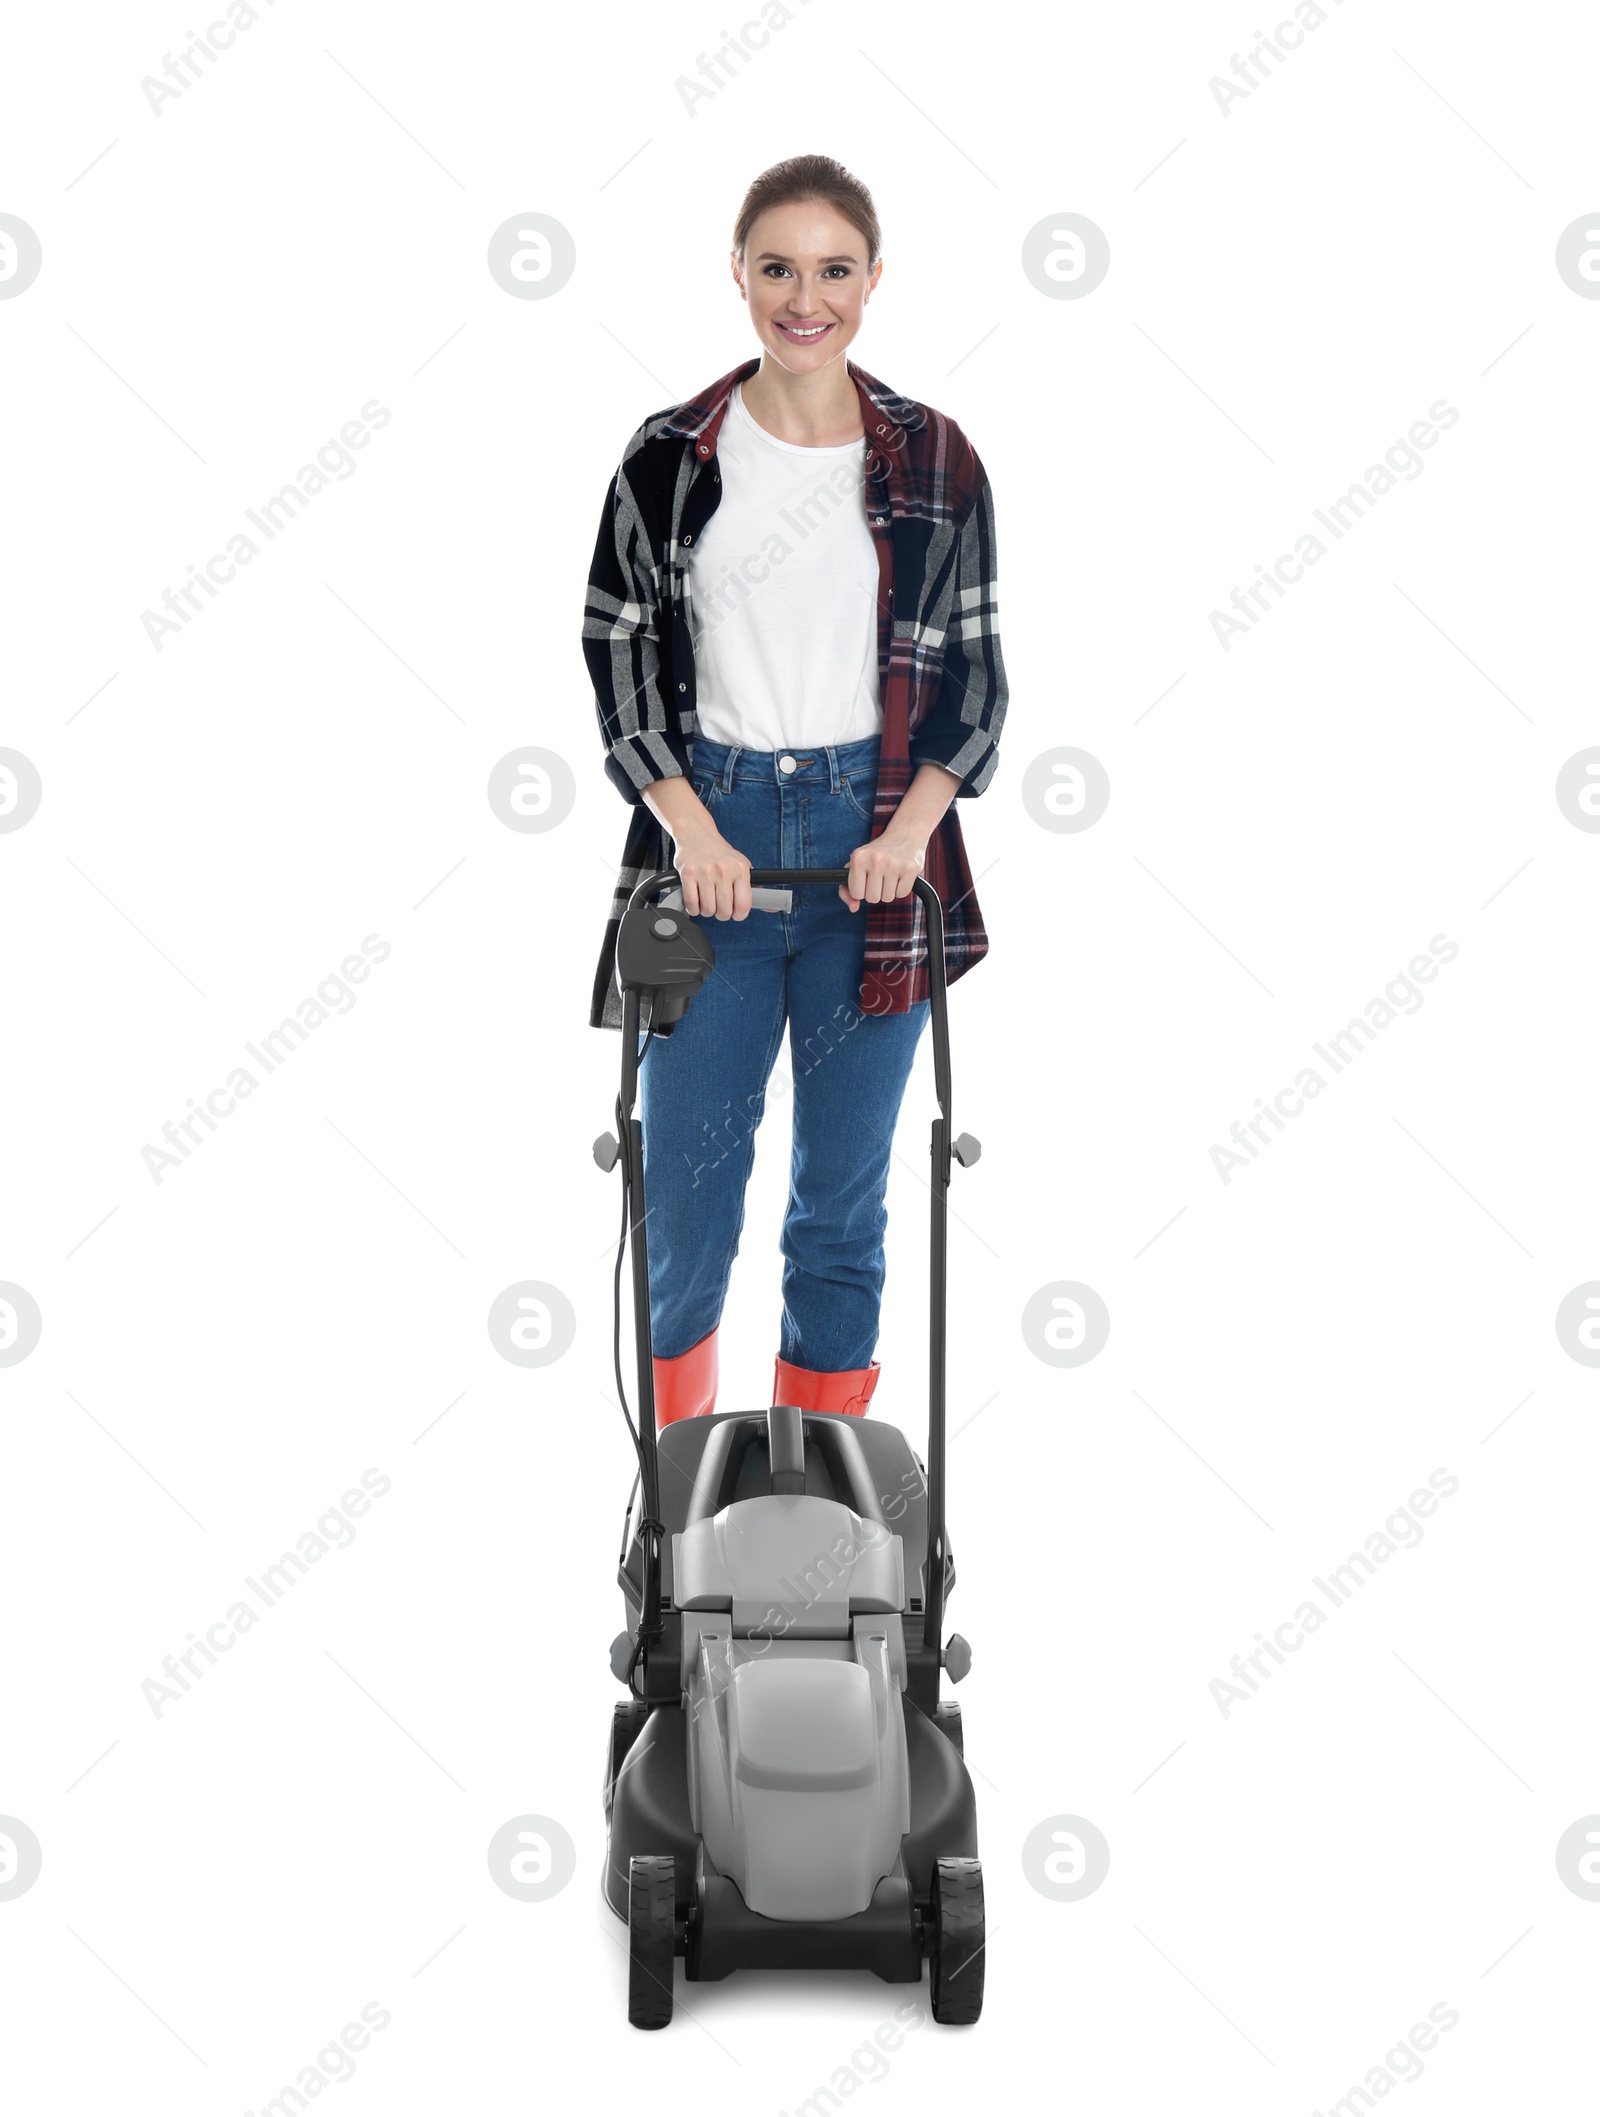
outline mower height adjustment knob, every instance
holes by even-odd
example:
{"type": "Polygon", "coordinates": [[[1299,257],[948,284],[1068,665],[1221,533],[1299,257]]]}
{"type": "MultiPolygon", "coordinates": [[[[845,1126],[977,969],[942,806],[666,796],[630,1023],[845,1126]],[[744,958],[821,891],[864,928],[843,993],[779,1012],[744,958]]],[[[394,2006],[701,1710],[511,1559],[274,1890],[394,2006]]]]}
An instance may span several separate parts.
{"type": "Polygon", "coordinates": [[[593,1143],[592,1150],[593,1158],[600,1169],[608,1173],[616,1166],[621,1154],[620,1144],[611,1133],[607,1132],[598,1136],[593,1143]]]}
{"type": "Polygon", "coordinates": [[[977,1138],[969,1133],[963,1133],[954,1140],[951,1147],[951,1154],[963,1168],[970,1168],[976,1164],[981,1155],[981,1145],[977,1138]]]}
{"type": "Polygon", "coordinates": [[[941,1654],[941,1663],[953,1683],[959,1684],[970,1670],[972,1663],[972,1651],[968,1642],[960,1634],[952,1634],[941,1654]]]}

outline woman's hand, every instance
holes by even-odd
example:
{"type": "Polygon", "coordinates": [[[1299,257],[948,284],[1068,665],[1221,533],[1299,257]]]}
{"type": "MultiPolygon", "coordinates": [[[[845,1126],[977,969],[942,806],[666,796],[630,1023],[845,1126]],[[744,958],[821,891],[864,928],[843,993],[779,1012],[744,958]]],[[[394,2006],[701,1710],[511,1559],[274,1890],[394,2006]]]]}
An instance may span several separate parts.
{"type": "Polygon", "coordinates": [[[689,915],[742,920],[750,913],[750,860],[722,837],[709,810],[699,797],[688,776],[678,774],[650,783],[642,791],[642,799],[673,840],[673,864],[680,878],[684,909],[689,915]]]}
{"type": "Polygon", "coordinates": [[[684,910],[691,915],[740,920],[750,915],[750,860],[722,837],[708,816],[704,829],[689,829],[675,841],[673,861],[681,882],[684,910]]]}
{"type": "Polygon", "coordinates": [[[859,848],[851,856],[846,884],[838,892],[853,914],[862,902],[885,902],[910,895],[917,878],[922,874],[927,843],[961,786],[959,778],[937,764],[922,762],[883,833],[859,848]]]}
{"type": "Polygon", "coordinates": [[[846,883],[838,892],[853,914],[862,902],[877,903],[910,896],[916,879],[923,871],[928,833],[902,827],[896,819],[883,834],[858,848],[851,855],[846,883]]]}

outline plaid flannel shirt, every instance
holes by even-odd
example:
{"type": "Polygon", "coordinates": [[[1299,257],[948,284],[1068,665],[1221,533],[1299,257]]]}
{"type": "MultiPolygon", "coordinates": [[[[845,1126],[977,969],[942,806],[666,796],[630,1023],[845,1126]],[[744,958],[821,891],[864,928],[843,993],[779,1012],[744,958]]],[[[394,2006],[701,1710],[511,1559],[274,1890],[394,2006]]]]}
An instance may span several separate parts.
{"type": "MultiPolygon", "coordinates": [[[[992,779],[1008,695],[998,631],[995,532],[991,491],[981,461],[955,421],[890,389],[847,358],[868,439],[866,510],[879,564],[878,640],[883,729],[871,837],[885,830],[920,763],[931,761],[959,776],[958,798],[979,795],[992,779]]],[[[619,1027],[622,1013],[614,975],[616,932],[632,890],[646,874],[673,866],[671,839],[640,798],[647,783],[690,770],[697,722],[689,563],[694,541],[721,500],[716,441],[735,384],[757,372],[753,357],[686,402],[645,419],[628,442],[605,499],[587,587],[582,646],[593,686],[607,774],[633,808],[592,992],[590,1026],[619,1027]]],[[[862,907],[867,929],[860,1007],[864,1015],[903,1012],[929,992],[924,914],[912,895],[862,907]]],[[[953,982],[987,953],[988,944],[953,801],[929,841],[924,871],[943,906],[947,976],[953,982]]]]}

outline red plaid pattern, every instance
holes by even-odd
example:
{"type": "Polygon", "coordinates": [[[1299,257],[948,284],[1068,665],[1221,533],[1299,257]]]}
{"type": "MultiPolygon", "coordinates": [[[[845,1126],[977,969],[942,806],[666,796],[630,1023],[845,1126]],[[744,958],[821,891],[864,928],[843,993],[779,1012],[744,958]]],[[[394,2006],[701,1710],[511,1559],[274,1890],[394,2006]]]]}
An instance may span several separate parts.
{"type": "MultiPolygon", "coordinates": [[[[1008,695],[998,629],[993,497],[980,459],[954,420],[889,388],[848,359],[869,446],[865,503],[879,562],[878,631],[883,730],[872,836],[882,834],[921,762],[936,762],[961,778],[958,798],[979,795],[993,776],[1008,695]]],[[[757,372],[753,357],[686,402],[647,418],[632,435],[607,492],[590,571],[582,635],[609,776],[633,808],[592,994],[591,1026],[621,1026],[614,970],[616,932],[631,891],[647,873],[672,867],[670,839],[639,797],[643,785],[690,769],[697,719],[688,576],[693,542],[721,499],[716,440],[735,384],[757,372]]],[[[867,1014],[903,1012],[929,993],[925,922],[916,897],[865,907],[866,951],[859,1007],[867,1014]]],[[[928,843],[925,872],[943,904],[947,977],[953,982],[986,954],[988,943],[953,802],[928,843]]]]}

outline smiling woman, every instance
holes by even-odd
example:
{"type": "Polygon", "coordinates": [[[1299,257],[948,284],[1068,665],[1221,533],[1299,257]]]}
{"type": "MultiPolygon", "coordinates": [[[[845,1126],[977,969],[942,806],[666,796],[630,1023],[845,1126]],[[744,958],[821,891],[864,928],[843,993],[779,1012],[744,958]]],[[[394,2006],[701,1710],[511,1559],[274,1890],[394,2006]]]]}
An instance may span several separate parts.
{"type": "Polygon", "coordinates": [[[713,1411],[717,1393],[717,1330],[743,1223],[744,1195],[769,1079],[787,1028],[794,1086],[791,1190],[783,1230],[782,1312],[771,1402],[822,1412],[864,1414],[879,1380],[875,1349],[884,1276],[885,1190],[899,1108],[931,1005],[926,930],[913,885],[924,878],[940,896],[949,982],[980,962],[988,945],[953,804],[989,785],[1008,696],[997,630],[993,503],[982,463],[954,420],[889,388],[848,358],[883,272],[878,218],[866,187],[833,158],[805,154],[768,168],[749,188],[735,222],[729,274],[760,345],[759,355],[637,428],[610,483],[591,567],[583,634],[609,776],[633,811],[592,997],[591,1023],[620,1027],[615,935],[632,891],[645,876],[675,867],[686,916],[713,923],[718,971],[683,1018],[649,1037],[639,1064],[651,1209],[649,1272],[657,1424],[713,1411]],[[787,912],[752,912],[751,866],[842,870],[844,884],[797,889],[787,912]],[[724,1147],[731,1110],[742,1114],[732,1151],[724,1147]]]}

